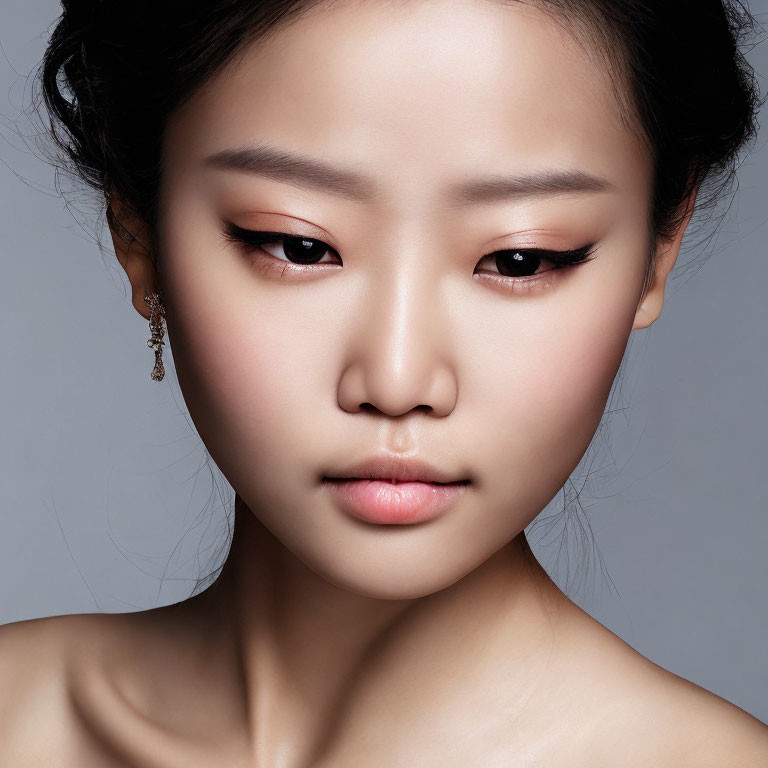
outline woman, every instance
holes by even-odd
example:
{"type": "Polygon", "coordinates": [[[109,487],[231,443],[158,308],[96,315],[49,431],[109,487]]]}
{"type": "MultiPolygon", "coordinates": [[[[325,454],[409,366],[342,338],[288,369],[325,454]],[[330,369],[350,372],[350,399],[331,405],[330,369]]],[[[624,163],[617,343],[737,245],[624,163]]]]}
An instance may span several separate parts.
{"type": "Polygon", "coordinates": [[[218,2],[67,2],[42,64],[41,79],[56,139],[82,177],[103,194],[115,252],[131,283],[134,307],[151,325],[152,377],[161,381],[166,327],[183,396],[202,440],[236,491],[234,539],[227,563],[211,588],[182,603],[139,613],[63,616],[9,624],[0,633],[3,691],[1,764],[83,766],[753,766],[768,765],[768,728],[743,710],[650,662],[568,600],[533,557],[522,531],[565,483],[595,433],[631,331],[654,323],[689,219],[753,133],[757,95],[736,43],[746,12],[719,0],[569,3],[438,0],[408,3],[218,2]]]}

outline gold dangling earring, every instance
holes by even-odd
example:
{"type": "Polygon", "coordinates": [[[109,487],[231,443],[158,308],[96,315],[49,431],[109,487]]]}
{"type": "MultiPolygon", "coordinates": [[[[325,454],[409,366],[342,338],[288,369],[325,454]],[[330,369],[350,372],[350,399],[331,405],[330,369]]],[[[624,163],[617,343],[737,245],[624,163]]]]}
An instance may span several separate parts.
{"type": "Polygon", "coordinates": [[[144,299],[150,307],[150,314],[149,325],[151,333],[151,338],[146,342],[150,348],[154,347],[155,355],[155,364],[151,374],[151,379],[155,381],[162,381],[164,374],[164,367],[162,359],[162,350],[164,333],[163,320],[165,316],[165,311],[162,301],[162,295],[154,292],[144,297],[144,299]]]}

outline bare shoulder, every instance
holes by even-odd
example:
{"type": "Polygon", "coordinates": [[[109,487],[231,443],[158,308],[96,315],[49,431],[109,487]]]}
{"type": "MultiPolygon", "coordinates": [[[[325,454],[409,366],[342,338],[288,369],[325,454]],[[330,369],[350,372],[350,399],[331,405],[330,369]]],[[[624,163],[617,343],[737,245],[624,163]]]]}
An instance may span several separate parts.
{"type": "Polygon", "coordinates": [[[51,766],[51,755],[56,755],[57,765],[102,766],[112,765],[108,755],[100,752],[98,740],[88,728],[87,709],[89,697],[105,701],[104,691],[108,678],[99,672],[107,667],[108,656],[104,650],[113,649],[126,634],[125,627],[131,623],[130,614],[73,614],[25,620],[0,626],[0,761],[0,765],[51,766]]]}
{"type": "Polygon", "coordinates": [[[231,697],[231,687],[209,685],[211,671],[218,671],[218,656],[205,653],[178,604],[129,613],[68,615],[29,620],[0,627],[0,766],[47,767],[53,764],[81,768],[109,768],[121,766],[157,764],[157,755],[163,755],[169,766],[219,765],[223,753],[225,764],[237,765],[243,745],[230,727],[238,700],[231,697]]]}
{"type": "Polygon", "coordinates": [[[669,766],[697,768],[768,768],[768,726],[735,704],[690,681],[659,667],[654,679],[648,687],[641,709],[647,721],[646,729],[656,728],[659,737],[659,744],[669,766]]]}
{"type": "Polygon", "coordinates": [[[768,726],[736,705],[696,684],[652,662],[603,626],[595,623],[584,631],[584,640],[579,649],[586,659],[579,673],[586,693],[581,703],[592,713],[589,743],[594,765],[666,768],[768,768],[768,726]]]}
{"type": "Polygon", "coordinates": [[[57,616],[16,622],[0,626],[0,765],[49,765],[52,754],[65,755],[71,744],[71,724],[67,693],[67,647],[77,627],[82,627],[85,623],[77,616],[57,616]]]}
{"type": "Polygon", "coordinates": [[[656,688],[649,697],[647,709],[652,717],[655,712],[669,757],[671,765],[699,768],[768,768],[768,726],[735,704],[697,685],[666,670],[661,670],[656,688]]]}
{"type": "Polygon", "coordinates": [[[76,630],[83,628],[87,621],[86,617],[76,616],[56,616],[20,621],[0,626],[0,688],[3,692],[0,702],[0,727],[22,716],[25,710],[45,700],[49,702],[62,692],[65,682],[67,650],[74,636],[86,636],[76,630]]]}

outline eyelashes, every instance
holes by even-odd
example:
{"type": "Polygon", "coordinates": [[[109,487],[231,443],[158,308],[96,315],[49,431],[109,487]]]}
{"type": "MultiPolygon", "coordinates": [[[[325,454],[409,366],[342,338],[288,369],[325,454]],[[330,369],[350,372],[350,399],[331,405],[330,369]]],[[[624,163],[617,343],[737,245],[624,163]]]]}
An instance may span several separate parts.
{"type": "MultiPolygon", "coordinates": [[[[319,239],[279,232],[248,230],[227,221],[222,232],[226,240],[245,252],[259,270],[266,274],[277,274],[283,278],[332,269],[341,266],[341,256],[331,247],[319,239]],[[264,246],[276,246],[283,254],[279,256],[266,250],[264,246]],[[332,255],[338,262],[321,262],[326,255],[332,255]]],[[[596,249],[595,243],[575,249],[559,251],[536,248],[514,248],[497,250],[482,257],[477,265],[487,262],[494,266],[495,270],[473,273],[483,280],[488,280],[511,292],[528,293],[543,287],[549,287],[562,270],[578,266],[591,260],[596,249]],[[543,263],[550,263],[550,267],[539,269],[543,263]]]]}

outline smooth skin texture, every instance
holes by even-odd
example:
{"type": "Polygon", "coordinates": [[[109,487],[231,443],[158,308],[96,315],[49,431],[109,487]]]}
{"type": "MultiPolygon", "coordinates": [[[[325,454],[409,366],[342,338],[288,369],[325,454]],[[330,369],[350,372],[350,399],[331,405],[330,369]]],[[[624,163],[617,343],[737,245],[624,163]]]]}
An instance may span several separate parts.
{"type": "Polygon", "coordinates": [[[152,267],[151,234],[139,220],[129,223],[139,242],[113,241],[132,284],[134,308],[148,319],[144,294],[162,287],[176,370],[191,416],[211,455],[237,491],[235,540],[225,572],[212,589],[178,605],[132,614],[52,617],[5,626],[0,634],[4,690],[2,765],[56,765],[247,766],[335,768],[585,766],[768,766],[768,728],[743,710],[650,662],[568,600],[534,559],[522,531],[565,483],[594,436],[631,331],[657,319],[684,230],[657,245],[657,270],[644,297],[641,293],[647,256],[651,165],[647,149],[623,122],[606,72],[547,15],[532,7],[467,0],[429,0],[402,7],[380,3],[323,5],[244,54],[174,114],[166,130],[160,230],[156,242],[160,275],[152,267]],[[430,461],[473,484],[449,511],[424,525],[386,526],[355,521],[336,506],[321,481],[351,462],[383,451],[430,461]],[[604,189],[498,195],[455,195],[462,185],[548,171],[580,172],[603,180],[604,189]],[[259,144],[338,169],[331,179],[250,171],[223,167],[210,157],[259,144]],[[504,278],[490,253],[511,248],[574,249],[594,243],[591,259],[557,272],[545,260],[535,278],[504,278]],[[224,237],[226,223],[320,240],[330,248],[314,266],[291,266],[280,243],[247,250],[224,237]]]}

